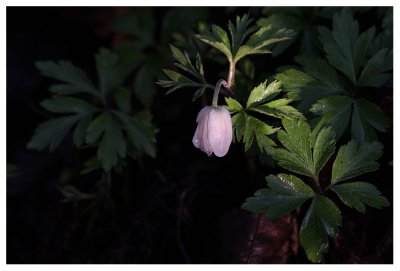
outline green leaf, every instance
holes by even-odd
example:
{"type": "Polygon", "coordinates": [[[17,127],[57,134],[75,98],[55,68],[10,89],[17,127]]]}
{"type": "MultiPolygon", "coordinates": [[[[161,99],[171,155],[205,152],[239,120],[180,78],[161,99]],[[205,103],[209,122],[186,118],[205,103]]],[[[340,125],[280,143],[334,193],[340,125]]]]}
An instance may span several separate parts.
{"type": "Polygon", "coordinates": [[[369,172],[375,171],[379,169],[379,163],[375,162],[382,154],[383,145],[378,142],[364,142],[360,144],[357,141],[353,140],[346,145],[343,145],[340,149],[333,164],[332,173],[331,183],[334,184],[338,182],[353,178],[363,174],[369,172]]]}
{"type": "Polygon", "coordinates": [[[86,142],[90,143],[94,143],[100,139],[99,146],[97,152],[97,156],[101,163],[103,168],[106,172],[110,171],[113,167],[117,165],[119,159],[125,157],[126,151],[126,142],[122,132],[122,127],[110,112],[104,112],[95,119],[90,125],[87,130],[86,142]]]}
{"type": "Polygon", "coordinates": [[[86,174],[94,171],[98,169],[101,169],[102,165],[100,160],[99,160],[97,156],[94,156],[92,157],[84,163],[82,171],[81,170],[80,174],[86,174]]]}
{"type": "MultiPolygon", "coordinates": [[[[262,18],[257,21],[257,25],[261,27],[265,26],[272,25],[276,28],[279,28],[292,29],[297,32],[301,30],[304,26],[302,22],[294,16],[292,16],[284,14],[274,14],[276,13],[272,14],[266,18],[262,18]]],[[[292,39],[278,43],[274,46],[273,50],[273,56],[277,56],[283,52],[293,43],[295,39],[296,34],[292,39]]]]}
{"type": "Polygon", "coordinates": [[[327,72],[326,62],[316,60],[312,67],[308,66],[307,70],[322,80],[319,80],[295,68],[288,68],[276,75],[276,79],[282,82],[282,90],[286,92],[289,98],[295,101],[299,100],[299,104],[296,108],[302,112],[305,112],[316,102],[320,99],[344,91],[340,84],[335,80],[335,74],[327,75],[331,72],[327,72]],[[315,70],[325,70],[324,75],[315,73],[312,72],[315,70]]]}
{"type": "MultiPolygon", "coordinates": [[[[42,75],[62,81],[66,82],[74,87],[80,92],[96,93],[97,91],[85,73],[79,68],[75,66],[69,61],[59,61],[57,65],[55,62],[49,61],[42,62],[35,62],[36,67],[40,70],[42,75]]],[[[60,89],[60,87],[57,88],[60,89]]]]}
{"type": "Polygon", "coordinates": [[[373,40],[371,45],[368,51],[369,55],[372,55],[379,51],[380,49],[384,48],[388,48],[392,49],[393,47],[393,7],[387,7],[385,8],[381,8],[382,12],[386,8],[386,12],[383,17],[381,26],[382,32],[379,33],[373,40]]]}
{"type": "MultiPolygon", "coordinates": [[[[194,87],[198,88],[194,94],[192,99],[192,103],[205,93],[204,92],[208,85],[205,79],[204,74],[203,66],[200,55],[197,54],[194,64],[192,62],[189,57],[188,53],[180,51],[176,46],[170,45],[170,47],[174,57],[178,62],[173,64],[180,69],[188,73],[196,78],[196,82],[179,73],[169,70],[163,70],[172,81],[166,80],[160,80],[156,83],[165,88],[169,88],[166,94],[168,94],[180,88],[187,87],[194,87]]],[[[140,88],[145,90],[147,88],[140,88]]]]}
{"type": "Polygon", "coordinates": [[[266,152],[269,147],[277,145],[267,136],[272,134],[279,130],[279,128],[275,128],[251,116],[246,115],[246,125],[244,130],[243,139],[245,146],[245,151],[248,151],[252,145],[255,136],[260,150],[266,150],[266,152]]]}
{"type": "Polygon", "coordinates": [[[337,138],[340,138],[349,124],[350,119],[352,110],[352,99],[346,96],[329,96],[331,97],[324,98],[315,103],[310,110],[310,111],[319,116],[321,116],[318,124],[317,125],[316,129],[326,126],[330,126],[335,133],[337,138]]]}
{"type": "Polygon", "coordinates": [[[265,212],[267,219],[276,219],[289,213],[299,206],[314,195],[313,190],[297,177],[292,175],[282,174],[278,174],[277,176],[269,175],[266,179],[269,189],[261,189],[257,191],[253,197],[248,198],[242,206],[243,209],[256,213],[265,212]]]}
{"type": "Polygon", "coordinates": [[[200,55],[198,53],[195,61],[195,65],[193,65],[187,52],[182,52],[177,48],[172,45],[170,45],[171,50],[175,59],[179,62],[174,64],[179,68],[189,73],[195,77],[202,82],[205,82],[204,73],[203,67],[200,55]]]}
{"type": "Polygon", "coordinates": [[[232,98],[228,97],[224,99],[225,100],[227,104],[226,109],[230,111],[231,113],[235,113],[241,111],[243,109],[240,103],[236,100],[232,98]]]}
{"type": "Polygon", "coordinates": [[[357,21],[353,21],[353,17],[349,8],[343,8],[341,12],[334,15],[333,22],[333,29],[331,33],[326,27],[320,28],[320,40],[327,55],[328,61],[336,68],[342,72],[354,83],[356,83],[356,78],[358,71],[355,66],[354,59],[354,47],[356,44],[359,32],[359,26],[357,21]]]}
{"type": "Polygon", "coordinates": [[[205,90],[206,90],[206,87],[201,87],[203,88],[199,88],[194,94],[192,98],[192,102],[196,101],[199,98],[203,95],[205,90]]]}
{"type": "Polygon", "coordinates": [[[231,51],[230,42],[228,36],[228,34],[220,27],[216,25],[212,25],[212,32],[206,33],[200,35],[200,34],[195,35],[196,37],[205,43],[210,45],[212,46],[226,55],[228,61],[232,61],[233,60],[231,51]]]}
{"type": "Polygon", "coordinates": [[[250,33],[254,32],[258,27],[256,26],[249,27],[249,26],[252,21],[247,14],[242,17],[237,16],[236,18],[236,22],[235,26],[231,21],[229,21],[228,26],[231,36],[232,43],[231,44],[232,53],[237,56],[240,45],[242,45],[244,41],[250,33]]]}
{"type": "Polygon", "coordinates": [[[155,69],[149,64],[145,64],[140,68],[136,74],[134,82],[134,91],[136,96],[145,107],[148,108],[151,106],[154,97],[156,93],[156,90],[154,82],[156,78],[156,72],[152,69],[155,69]]]}
{"type": "Polygon", "coordinates": [[[84,193],[75,187],[71,185],[64,185],[66,186],[58,187],[58,188],[61,192],[65,198],[63,201],[64,202],[74,202],[82,200],[87,200],[96,198],[98,196],[95,194],[90,194],[84,193]]]}
{"type": "Polygon", "coordinates": [[[120,32],[130,34],[134,36],[139,44],[143,47],[155,44],[154,43],[154,37],[156,29],[156,20],[151,7],[145,7],[138,10],[132,12],[128,12],[124,14],[121,14],[115,17],[110,26],[113,31],[120,32]]]}
{"type": "Polygon", "coordinates": [[[99,79],[99,85],[101,93],[104,94],[108,92],[118,85],[122,82],[124,78],[119,69],[118,64],[118,56],[107,49],[101,48],[99,52],[95,57],[96,61],[96,66],[99,79]]]}
{"type": "Polygon", "coordinates": [[[242,141],[244,133],[246,129],[246,125],[247,119],[245,111],[241,110],[238,114],[235,114],[232,118],[233,131],[234,139],[235,137],[237,141],[242,141]]]}
{"type": "Polygon", "coordinates": [[[55,150],[72,127],[76,123],[81,119],[81,115],[72,115],[70,116],[62,117],[49,120],[41,123],[35,131],[35,133],[30,142],[28,143],[27,148],[30,149],[43,150],[48,147],[50,151],[55,150]]]}
{"type": "Polygon", "coordinates": [[[248,108],[255,105],[259,104],[267,100],[271,100],[272,99],[279,94],[281,90],[280,89],[281,84],[280,82],[275,80],[267,86],[267,82],[266,81],[262,83],[256,87],[252,90],[247,101],[246,107],[248,108]]]}
{"type": "Polygon", "coordinates": [[[377,140],[375,129],[381,132],[386,132],[386,130],[390,125],[388,119],[378,106],[364,99],[355,100],[345,96],[332,96],[320,100],[309,110],[317,115],[321,116],[317,125],[317,127],[331,126],[336,134],[337,138],[340,138],[347,127],[348,127],[350,118],[352,126],[351,129],[353,138],[362,141],[372,141],[377,140]]]}
{"type": "Polygon", "coordinates": [[[377,140],[377,136],[373,128],[381,132],[386,132],[386,130],[390,125],[388,119],[381,109],[376,105],[364,99],[361,99],[353,102],[352,128],[352,137],[358,140],[363,141],[372,141],[377,140]]]}
{"type": "Polygon", "coordinates": [[[287,105],[293,100],[284,98],[285,99],[279,99],[260,105],[250,108],[250,110],[254,111],[270,116],[277,118],[304,118],[304,116],[297,110],[294,107],[287,105]]]}
{"type": "Polygon", "coordinates": [[[300,244],[305,250],[307,256],[310,261],[315,263],[321,261],[323,257],[323,254],[327,252],[329,247],[329,243],[328,236],[336,237],[339,231],[339,227],[342,225],[342,220],[340,211],[333,202],[324,196],[315,195],[311,205],[304,218],[300,230],[300,244]]]}
{"type": "Polygon", "coordinates": [[[77,147],[81,147],[84,143],[85,142],[86,132],[89,126],[92,121],[92,114],[86,114],[78,123],[75,128],[73,135],[73,140],[75,144],[77,147]]]}
{"type": "Polygon", "coordinates": [[[73,85],[69,84],[54,84],[49,87],[49,91],[55,94],[60,95],[68,95],[75,94],[81,92],[78,88],[73,85]]]}
{"type": "Polygon", "coordinates": [[[277,28],[271,25],[261,27],[258,31],[251,35],[249,39],[244,46],[248,48],[240,53],[240,47],[237,54],[235,57],[235,62],[239,61],[242,58],[247,55],[254,54],[259,54],[272,53],[266,47],[276,43],[288,40],[294,37],[296,33],[294,30],[290,29],[281,28],[277,28]],[[252,50],[247,49],[251,48],[252,50]]]}
{"type": "Polygon", "coordinates": [[[319,173],[331,156],[334,154],[335,150],[335,146],[336,142],[335,138],[335,134],[330,127],[329,128],[325,128],[320,131],[317,136],[314,144],[313,155],[314,166],[317,177],[319,173]]]}
{"type": "Polygon", "coordinates": [[[380,87],[393,76],[389,73],[385,73],[385,72],[393,69],[393,50],[383,49],[378,52],[369,60],[365,66],[357,83],[360,86],[380,87]]]}
{"type": "Polygon", "coordinates": [[[313,58],[306,56],[300,56],[296,57],[296,61],[300,63],[303,67],[305,72],[309,75],[316,79],[326,95],[331,95],[335,93],[341,93],[345,91],[345,89],[336,71],[326,60],[319,58],[313,58]]]}
{"type": "Polygon", "coordinates": [[[47,99],[41,102],[41,106],[47,110],[53,113],[87,113],[96,110],[96,108],[90,104],[85,101],[81,99],[71,97],[59,96],[53,96],[52,99],[47,99]]]}
{"type": "Polygon", "coordinates": [[[131,93],[132,93],[131,89],[128,88],[123,86],[119,86],[118,88],[117,86],[115,93],[114,98],[118,108],[123,112],[126,114],[129,114],[131,110],[131,93]]]}
{"type": "Polygon", "coordinates": [[[381,208],[390,206],[389,201],[385,197],[381,195],[380,191],[373,185],[368,183],[362,182],[354,182],[350,183],[335,185],[330,188],[337,194],[344,204],[352,208],[354,208],[361,213],[365,213],[365,205],[380,209],[381,208]]]}
{"type": "Polygon", "coordinates": [[[329,128],[327,128],[311,133],[309,125],[302,119],[294,119],[284,118],[282,122],[285,131],[282,130],[278,131],[278,139],[285,148],[277,148],[272,151],[273,158],[278,161],[278,165],[291,171],[300,174],[311,177],[317,181],[319,172],[333,154],[335,150],[335,133],[329,128]]]}
{"type": "Polygon", "coordinates": [[[312,177],[316,179],[317,176],[314,169],[314,162],[313,162],[310,139],[310,126],[303,120],[290,119],[286,118],[282,121],[285,131],[282,130],[278,131],[278,140],[283,144],[286,149],[275,149],[273,153],[274,159],[278,161],[278,165],[293,172],[312,177]]]}
{"type": "Polygon", "coordinates": [[[151,122],[150,118],[146,115],[142,113],[138,113],[131,117],[125,116],[127,115],[117,113],[118,118],[121,120],[124,129],[127,133],[129,141],[135,149],[136,149],[140,152],[144,152],[150,156],[154,158],[156,155],[156,151],[155,144],[156,140],[155,136],[157,132],[157,130],[151,122]]]}

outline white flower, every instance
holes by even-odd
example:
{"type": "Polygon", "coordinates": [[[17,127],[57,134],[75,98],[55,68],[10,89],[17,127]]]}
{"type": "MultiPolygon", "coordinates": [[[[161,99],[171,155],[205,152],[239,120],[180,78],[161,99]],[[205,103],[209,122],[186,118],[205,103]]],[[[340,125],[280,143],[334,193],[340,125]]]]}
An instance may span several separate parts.
{"type": "Polygon", "coordinates": [[[218,157],[222,157],[226,155],[229,149],[232,139],[232,122],[231,117],[229,111],[221,106],[205,106],[198,114],[196,120],[198,124],[192,141],[195,147],[199,148],[209,156],[213,153],[218,157]]]}

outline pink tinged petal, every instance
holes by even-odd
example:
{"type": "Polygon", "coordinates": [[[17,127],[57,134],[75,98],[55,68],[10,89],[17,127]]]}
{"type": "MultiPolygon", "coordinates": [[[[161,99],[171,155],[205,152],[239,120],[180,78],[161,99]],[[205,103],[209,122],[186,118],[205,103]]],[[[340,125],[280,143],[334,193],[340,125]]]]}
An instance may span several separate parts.
{"type": "Polygon", "coordinates": [[[217,157],[222,157],[226,155],[229,149],[230,145],[232,141],[232,122],[231,117],[229,111],[219,105],[217,108],[212,108],[209,114],[208,123],[208,139],[212,150],[217,157]]]}
{"type": "Polygon", "coordinates": [[[209,156],[213,153],[212,152],[211,146],[208,139],[208,127],[207,122],[208,124],[209,114],[210,112],[212,107],[208,106],[206,106],[199,112],[197,116],[196,121],[198,123],[194,136],[192,140],[193,145],[197,148],[199,148],[209,156]]]}

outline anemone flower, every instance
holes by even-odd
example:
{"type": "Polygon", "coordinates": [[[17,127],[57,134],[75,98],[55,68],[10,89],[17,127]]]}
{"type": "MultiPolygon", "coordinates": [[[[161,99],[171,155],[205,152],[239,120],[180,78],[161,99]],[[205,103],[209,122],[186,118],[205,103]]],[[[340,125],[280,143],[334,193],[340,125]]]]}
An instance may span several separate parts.
{"type": "Polygon", "coordinates": [[[195,147],[200,149],[209,156],[211,156],[213,152],[218,157],[222,157],[226,155],[232,141],[232,122],[230,114],[228,110],[221,106],[217,106],[217,100],[219,89],[221,85],[227,86],[225,80],[217,84],[216,90],[214,93],[213,106],[205,106],[198,114],[196,120],[197,124],[198,124],[192,141],[195,147]]]}

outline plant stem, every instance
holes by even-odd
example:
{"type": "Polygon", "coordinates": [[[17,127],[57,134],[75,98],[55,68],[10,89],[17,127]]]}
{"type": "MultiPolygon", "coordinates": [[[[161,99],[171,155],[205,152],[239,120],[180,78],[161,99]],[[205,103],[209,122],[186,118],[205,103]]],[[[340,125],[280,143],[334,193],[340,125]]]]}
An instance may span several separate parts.
{"type": "Polygon", "coordinates": [[[230,61],[230,64],[228,78],[228,88],[232,89],[235,83],[235,71],[236,61],[235,63],[232,59],[232,61],[230,61]]]}
{"type": "Polygon", "coordinates": [[[218,97],[220,90],[222,84],[226,89],[228,85],[228,84],[225,80],[221,79],[217,82],[217,83],[215,87],[214,92],[212,103],[213,108],[218,106],[218,97]]]}

